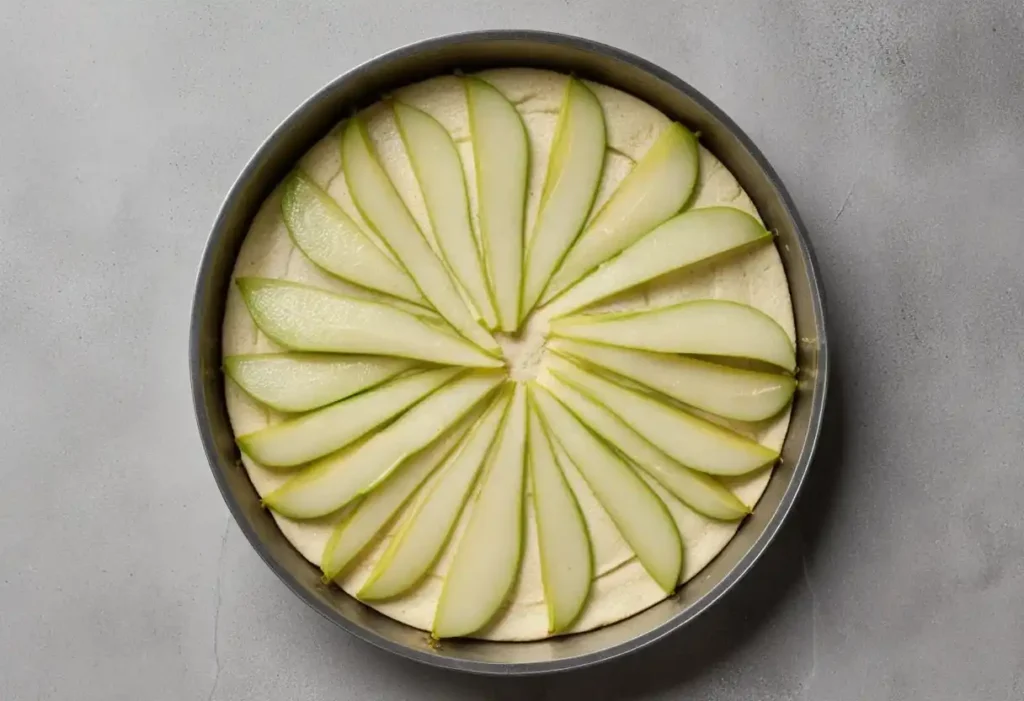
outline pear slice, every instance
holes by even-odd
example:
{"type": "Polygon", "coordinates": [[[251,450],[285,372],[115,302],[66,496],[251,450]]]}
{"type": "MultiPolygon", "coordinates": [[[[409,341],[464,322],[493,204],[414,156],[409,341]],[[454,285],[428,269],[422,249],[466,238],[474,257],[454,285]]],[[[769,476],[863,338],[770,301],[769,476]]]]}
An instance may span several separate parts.
{"type": "Polygon", "coordinates": [[[489,280],[492,285],[500,330],[507,332],[515,331],[518,327],[522,278],[525,203],[529,163],[529,145],[525,127],[515,107],[495,88],[483,80],[471,77],[463,79],[466,91],[477,184],[479,225],[489,280]]]}
{"type": "Polygon", "coordinates": [[[676,527],[666,507],[634,470],[588,429],[546,389],[533,384],[530,398],[539,410],[549,435],[560,443],[645,569],[666,593],[672,592],[677,584],[683,561],[682,543],[676,527]]]}
{"type": "Polygon", "coordinates": [[[541,302],[545,304],[597,266],[631,245],[643,235],[681,210],[694,188],[698,171],[698,148],[696,138],[682,125],[673,122],[659,137],[597,213],[569,251],[548,284],[541,302]]]}
{"type": "Polygon", "coordinates": [[[261,278],[236,278],[237,284],[254,322],[266,335],[279,344],[293,350],[321,352],[366,353],[404,357],[446,364],[476,367],[500,367],[502,362],[480,350],[460,337],[450,333],[420,317],[382,303],[340,295],[313,287],[287,281],[261,278]]]}
{"type": "Polygon", "coordinates": [[[260,402],[281,412],[304,412],[330,404],[377,385],[411,368],[415,363],[409,359],[388,357],[327,355],[307,353],[269,353],[229,356],[224,358],[224,372],[247,393],[260,402]]]}
{"type": "Polygon", "coordinates": [[[439,247],[446,262],[476,308],[488,329],[497,326],[497,319],[486,278],[481,254],[471,226],[469,204],[464,174],[459,154],[452,138],[443,126],[427,113],[400,102],[395,102],[393,109],[402,139],[424,198],[428,215],[439,247]]]}
{"type": "Polygon", "coordinates": [[[516,581],[523,548],[523,497],[525,472],[526,406],[525,386],[517,384],[501,428],[486,462],[482,486],[475,501],[466,529],[458,543],[453,560],[447,572],[433,623],[433,636],[438,639],[471,635],[488,623],[504,602],[516,581]]]}
{"type": "Polygon", "coordinates": [[[795,348],[787,333],[770,317],[753,307],[725,300],[697,300],[644,311],[572,316],[556,320],[551,323],[551,334],[559,337],[586,340],[618,346],[667,353],[680,353],[741,358],[760,360],[792,372],[796,369],[795,348]]]}
{"type": "Polygon", "coordinates": [[[418,501],[412,513],[391,542],[358,594],[358,598],[365,600],[377,600],[396,596],[415,586],[427,573],[443,549],[470,493],[507,410],[511,396],[511,392],[502,392],[479,421],[457,452],[448,459],[439,478],[418,501]]]}
{"type": "Polygon", "coordinates": [[[620,451],[623,455],[651,476],[676,497],[696,511],[710,518],[727,521],[739,520],[749,513],[747,507],[718,481],[707,475],[689,469],[677,463],[640,436],[610,411],[549,372],[538,377],[538,382],[564,404],[578,419],[620,451]]]}
{"type": "Polygon", "coordinates": [[[589,536],[580,507],[558,463],[549,437],[535,408],[529,411],[527,449],[540,556],[543,587],[548,616],[548,633],[556,634],[566,630],[579,615],[588,597],[593,576],[593,560],[589,536]]]}
{"type": "Polygon", "coordinates": [[[796,382],[792,376],[739,369],[673,354],[656,353],[564,339],[556,339],[551,342],[549,348],[593,364],[689,405],[720,416],[743,421],[760,421],[774,416],[787,406],[795,390],[796,382]]]}
{"type": "Polygon", "coordinates": [[[377,290],[421,305],[426,303],[422,295],[408,275],[374,244],[368,236],[352,221],[332,198],[301,171],[294,171],[285,182],[281,205],[284,221],[294,243],[313,263],[338,277],[370,289],[377,290]]]}
{"type": "Polygon", "coordinates": [[[280,514],[299,519],[317,518],[336,511],[357,497],[372,490],[405,460],[429,445],[467,413],[504,379],[504,373],[477,371],[463,376],[443,386],[404,414],[386,428],[336,454],[328,456],[316,462],[263,498],[263,503],[280,514]]]}
{"type": "Polygon", "coordinates": [[[586,371],[563,359],[553,357],[548,359],[548,369],[560,379],[574,386],[617,416],[638,434],[677,461],[692,469],[710,474],[732,476],[743,475],[773,464],[778,457],[778,453],[718,425],[667,405],[648,395],[619,385],[586,371]]]}
{"type": "Polygon", "coordinates": [[[771,235],[756,219],[745,212],[729,207],[710,207],[685,212],[672,218],[655,228],[616,257],[604,263],[564,293],[548,306],[553,316],[562,316],[667,273],[771,240],[771,235]]]}
{"type": "Polygon", "coordinates": [[[345,447],[378,426],[398,415],[462,372],[461,368],[443,368],[411,374],[379,387],[312,412],[239,437],[236,442],[248,456],[263,465],[270,467],[294,467],[345,447]]]}
{"type": "Polygon", "coordinates": [[[479,416],[479,411],[472,411],[450,429],[438,440],[405,462],[386,480],[358,503],[357,507],[338,524],[325,546],[320,565],[326,581],[333,580],[345,572],[411,497],[462,441],[479,416]]]}
{"type": "Polygon", "coordinates": [[[486,330],[477,323],[441,261],[434,252],[373,152],[365,124],[358,118],[354,118],[345,127],[342,138],[342,154],[345,176],[355,202],[361,213],[406,269],[430,304],[460,333],[477,345],[492,353],[500,352],[498,345],[486,330]]]}
{"type": "Polygon", "coordinates": [[[593,93],[580,81],[570,77],[567,85],[551,149],[548,167],[536,221],[525,261],[521,316],[525,316],[535,306],[554,271],[582,229],[593,204],[603,169],[606,144],[606,133],[602,106],[593,93]]]}

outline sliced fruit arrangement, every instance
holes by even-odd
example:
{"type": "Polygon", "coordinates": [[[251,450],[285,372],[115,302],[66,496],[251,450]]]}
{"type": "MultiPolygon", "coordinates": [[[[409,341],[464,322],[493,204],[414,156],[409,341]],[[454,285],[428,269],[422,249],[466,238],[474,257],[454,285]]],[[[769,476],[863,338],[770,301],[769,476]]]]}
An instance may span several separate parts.
{"type": "Polygon", "coordinates": [[[523,288],[522,315],[528,314],[539,300],[551,276],[579,234],[591,209],[602,172],[606,146],[604,115],[599,101],[585,85],[576,79],[569,79],[567,85],[551,149],[547,172],[536,221],[526,257],[523,288]]]}
{"type": "Polygon", "coordinates": [[[501,606],[516,581],[523,544],[523,501],[525,476],[526,406],[525,386],[517,384],[509,407],[484,467],[485,475],[467,527],[457,546],[454,559],[448,569],[433,624],[433,634],[439,638],[464,636],[474,633],[488,623],[501,606]]]}
{"type": "Polygon", "coordinates": [[[411,368],[415,362],[402,358],[350,355],[346,356],[305,353],[276,353],[228,356],[224,358],[225,373],[254,399],[278,411],[291,413],[309,411],[335,402],[377,385],[411,368]]]}
{"type": "Polygon", "coordinates": [[[570,250],[547,285],[543,302],[550,300],[599,265],[628,247],[650,230],[681,210],[692,192],[698,176],[698,151],[696,138],[683,125],[671,124],[663,133],[597,213],[570,250]]]}
{"type": "Polygon", "coordinates": [[[489,329],[497,327],[497,317],[484,269],[483,260],[472,229],[468,196],[462,166],[455,143],[442,125],[429,115],[411,106],[396,101],[394,111],[401,136],[423,194],[430,221],[440,249],[449,267],[474,304],[477,312],[489,329]]]}
{"type": "Polygon", "coordinates": [[[500,367],[502,362],[472,344],[423,318],[385,304],[341,295],[301,284],[279,280],[259,278],[237,278],[237,284],[254,322],[260,330],[277,343],[292,350],[343,353],[371,353],[404,357],[446,364],[480,367],[500,367]]]}
{"type": "Polygon", "coordinates": [[[745,212],[729,207],[710,207],[686,212],[671,219],[657,227],[616,257],[604,263],[575,285],[549,307],[554,316],[561,316],[668,273],[770,240],[771,236],[758,221],[745,212]]]}
{"type": "Polygon", "coordinates": [[[420,304],[424,303],[423,297],[409,276],[378,248],[364,232],[350,219],[333,199],[301,171],[296,171],[285,181],[281,205],[284,221],[295,244],[316,265],[345,280],[420,304]]]}
{"type": "Polygon", "coordinates": [[[477,322],[464,303],[453,281],[421,231],[375,155],[366,126],[359,118],[351,119],[342,136],[342,157],[345,176],[356,204],[366,219],[386,243],[414,280],[425,298],[459,333],[488,351],[497,352],[499,347],[490,335],[477,322]]]}
{"type": "Polygon", "coordinates": [[[296,169],[282,184],[280,213],[294,246],[320,269],[373,293],[340,294],[290,280],[238,276],[237,287],[255,327],[285,351],[225,356],[224,373],[256,402],[277,411],[236,439],[247,463],[279,471],[262,502],[281,519],[336,519],[319,563],[325,578],[377,607],[427,589],[435,596],[431,629],[436,638],[482,635],[504,616],[522,572],[538,566],[549,635],[568,633],[587,624],[587,607],[601,573],[595,558],[608,539],[587,522],[598,511],[650,590],[671,593],[685,573],[681,513],[735,523],[751,511],[719,478],[747,475],[774,465],[780,453],[716,421],[760,422],[784,415],[796,389],[796,352],[790,336],[774,319],[753,307],[718,299],[702,299],[644,311],[588,314],[580,310],[694,265],[731,264],[734,255],[771,243],[771,235],[755,217],[727,206],[684,210],[698,179],[697,138],[679,123],[649,134],[650,147],[593,212],[613,137],[598,88],[567,78],[544,171],[531,174],[530,113],[494,85],[476,77],[460,77],[470,144],[426,105],[390,101],[398,133],[393,144],[405,151],[415,177],[392,182],[378,124],[356,114],[339,131],[340,183],[352,196],[346,210],[308,176],[296,169]],[[519,335],[537,306],[552,323],[535,380],[511,382],[492,331],[519,335]],[[524,231],[529,183],[539,198],[531,234],[524,231]],[[769,371],[737,368],[748,361],[773,366],[769,371]]]}
{"type": "Polygon", "coordinates": [[[795,347],[786,332],[770,317],[753,307],[724,300],[698,300],[646,311],[582,315],[555,320],[551,326],[551,334],[556,336],[666,353],[678,353],[751,359],[765,362],[792,372],[796,367],[795,347]]]}
{"type": "Polygon", "coordinates": [[[493,288],[499,326],[502,331],[511,332],[518,329],[522,276],[524,210],[529,164],[529,147],[525,128],[515,107],[495,88],[480,78],[466,78],[465,84],[476,170],[481,238],[487,255],[487,272],[493,288]]]}
{"type": "Polygon", "coordinates": [[[582,512],[556,458],[550,438],[535,407],[531,407],[528,419],[528,457],[541,563],[543,586],[548,615],[548,633],[559,633],[569,627],[581,611],[589,593],[593,574],[593,566],[590,542],[582,512]]]}
{"type": "Polygon", "coordinates": [[[744,421],[759,421],[772,417],[787,406],[796,388],[795,378],[788,375],[744,370],[677,355],[665,354],[556,338],[549,347],[563,355],[595,365],[687,404],[719,416],[744,421]]]}
{"type": "Polygon", "coordinates": [[[293,467],[343,448],[381,424],[393,418],[434,391],[462,371],[458,368],[445,368],[436,370],[414,373],[374,389],[306,414],[237,438],[241,450],[261,464],[274,467],[293,467]]]}

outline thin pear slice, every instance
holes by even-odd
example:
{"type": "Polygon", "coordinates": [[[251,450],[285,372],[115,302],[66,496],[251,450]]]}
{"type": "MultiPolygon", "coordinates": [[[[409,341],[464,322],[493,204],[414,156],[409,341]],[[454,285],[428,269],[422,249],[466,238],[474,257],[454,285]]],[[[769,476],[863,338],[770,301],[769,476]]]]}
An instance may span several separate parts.
{"type": "Polygon", "coordinates": [[[376,232],[392,251],[415,282],[426,299],[457,331],[485,350],[496,353],[501,349],[487,331],[474,319],[441,261],[429,244],[372,150],[365,124],[355,117],[345,127],[342,138],[342,157],[346,179],[357,207],[376,232]]]}
{"type": "Polygon", "coordinates": [[[530,408],[528,420],[528,457],[535,517],[537,528],[544,596],[548,614],[548,632],[554,635],[567,629],[578,616],[588,597],[593,576],[593,561],[590,541],[581,510],[556,458],[550,439],[535,408],[530,408]]]}
{"type": "Polygon", "coordinates": [[[525,472],[526,406],[525,387],[517,384],[503,423],[486,462],[482,486],[475,501],[466,529],[459,542],[452,562],[447,572],[433,623],[433,636],[438,639],[471,635],[488,623],[504,602],[516,581],[523,548],[523,499],[525,472]]]}
{"type": "Polygon", "coordinates": [[[330,355],[299,353],[273,353],[229,356],[224,358],[224,370],[245,392],[262,403],[279,411],[293,413],[317,409],[382,383],[411,368],[415,363],[409,359],[371,356],[330,355]]]}
{"type": "Polygon", "coordinates": [[[515,107],[494,87],[479,78],[465,78],[465,84],[477,182],[479,223],[488,276],[492,286],[500,330],[507,332],[516,331],[519,320],[524,240],[524,212],[529,163],[529,146],[525,127],[515,107]]]}
{"type": "Polygon", "coordinates": [[[743,475],[772,464],[778,457],[778,453],[718,425],[667,405],[648,395],[622,386],[586,371],[563,359],[551,357],[547,368],[560,379],[574,386],[609,410],[645,439],[677,461],[692,469],[710,474],[730,476],[743,475]]]}
{"type": "Polygon", "coordinates": [[[363,553],[367,547],[426,480],[458,446],[478,417],[479,412],[470,412],[438,440],[405,462],[386,480],[358,503],[357,507],[337,526],[325,546],[321,562],[321,568],[327,581],[334,579],[345,572],[351,563],[363,553]]]}
{"type": "Polygon", "coordinates": [[[444,368],[416,373],[312,412],[239,437],[237,441],[241,449],[251,458],[268,467],[292,467],[303,464],[347,446],[373,429],[398,415],[462,372],[460,368],[444,368]]]}
{"type": "Polygon", "coordinates": [[[237,278],[237,283],[252,318],[261,331],[277,343],[292,350],[345,353],[368,353],[417,359],[445,364],[479,367],[499,367],[503,363],[456,335],[451,334],[420,317],[382,303],[340,295],[313,287],[287,281],[261,278],[237,278]]]}
{"type": "Polygon", "coordinates": [[[567,254],[551,279],[542,298],[543,305],[602,263],[626,248],[646,233],[681,210],[695,186],[698,170],[698,148],[696,138],[682,125],[673,123],[664,131],[598,212],[567,254]]]}
{"type": "Polygon", "coordinates": [[[551,149],[547,172],[538,212],[525,263],[521,316],[525,316],[535,306],[554,271],[582,229],[592,207],[603,168],[606,144],[606,135],[603,109],[594,94],[580,81],[570,77],[567,85],[551,149]]]}
{"type": "Polygon", "coordinates": [[[796,366],[794,345],[785,331],[770,317],[753,307],[725,300],[697,300],[645,311],[572,316],[556,320],[551,323],[551,334],[559,337],[586,340],[618,346],[658,352],[732,357],[759,360],[793,372],[796,366]]]}
{"type": "Polygon", "coordinates": [[[294,243],[315,264],[342,279],[419,304],[426,304],[422,295],[408,275],[374,244],[368,236],[352,221],[332,198],[301,171],[294,171],[285,182],[281,205],[284,221],[294,243]]]}
{"type": "Polygon", "coordinates": [[[681,539],[667,508],[631,467],[589,430],[547,390],[532,384],[531,399],[539,410],[549,435],[560,443],[645,569],[667,594],[676,588],[683,559],[681,539]]]}
{"type": "Polygon", "coordinates": [[[610,411],[549,372],[541,375],[537,382],[556,396],[577,418],[615,447],[627,458],[651,476],[675,496],[696,511],[710,518],[727,521],[737,520],[749,514],[747,507],[718,481],[709,476],[682,466],[640,436],[610,411]]]}
{"type": "Polygon", "coordinates": [[[746,249],[757,243],[771,241],[771,235],[757,220],[745,212],[729,207],[711,207],[685,212],[672,218],[655,228],[616,257],[604,263],[564,293],[549,306],[553,316],[562,316],[662,275],[732,252],[746,249]]]}
{"type": "Polygon", "coordinates": [[[508,408],[511,393],[503,392],[492,404],[457,451],[447,461],[439,478],[418,501],[412,513],[391,542],[357,596],[364,600],[378,600],[396,596],[415,586],[427,573],[443,549],[471,491],[508,408]]]}
{"type": "Polygon", "coordinates": [[[565,339],[555,339],[549,344],[552,349],[593,364],[689,405],[717,415],[742,421],[760,421],[774,416],[787,406],[795,390],[796,382],[792,376],[739,369],[678,355],[630,349],[565,339]]]}
{"type": "Polygon", "coordinates": [[[428,446],[468,412],[504,379],[504,373],[477,371],[463,376],[443,386],[404,414],[386,428],[336,454],[321,459],[262,499],[265,504],[280,514],[299,519],[315,518],[334,512],[378,485],[406,459],[428,446]]]}
{"type": "Polygon", "coordinates": [[[445,128],[427,113],[397,101],[393,107],[400,133],[424,198],[429,218],[438,244],[445,261],[468,295],[488,328],[494,328],[498,323],[486,278],[481,254],[471,226],[468,195],[460,157],[454,142],[445,128]]]}

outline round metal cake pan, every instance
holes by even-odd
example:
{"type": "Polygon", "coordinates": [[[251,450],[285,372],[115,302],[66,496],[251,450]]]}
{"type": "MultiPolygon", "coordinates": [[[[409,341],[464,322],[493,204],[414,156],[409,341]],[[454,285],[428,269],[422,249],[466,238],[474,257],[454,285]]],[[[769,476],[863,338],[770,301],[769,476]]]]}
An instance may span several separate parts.
{"type": "Polygon", "coordinates": [[[823,298],[813,253],[798,214],[781,181],[751,140],[714,104],[681,79],[643,59],[612,47],[571,36],[531,31],[488,31],[444,36],[394,50],[353,69],[324,87],[293,112],[258,149],[230,190],[215,221],[198,273],[191,320],[190,373],[199,431],[214,477],[239,527],[266,563],[298,597],[344,630],[390,652],[437,667],[494,675],[528,675],[585,667],[636,651],[687,625],[716,602],[747,573],[774,538],[793,507],[813,457],[822,422],[828,379],[828,360],[823,298]],[[760,501],[729,544],[705,570],[668,599],[628,619],[594,631],[537,642],[513,643],[460,640],[433,646],[427,634],[379,614],[338,589],[321,583],[321,573],[292,548],[261,503],[239,460],[226,409],[221,361],[221,329],[232,267],[251,222],[264,199],[309,148],[342,119],[399,87],[445,73],[515,66],[539,67],[572,74],[629,92],[700,133],[701,142],[734,173],[777,238],[794,305],[798,341],[799,383],[781,459],[760,501]]]}

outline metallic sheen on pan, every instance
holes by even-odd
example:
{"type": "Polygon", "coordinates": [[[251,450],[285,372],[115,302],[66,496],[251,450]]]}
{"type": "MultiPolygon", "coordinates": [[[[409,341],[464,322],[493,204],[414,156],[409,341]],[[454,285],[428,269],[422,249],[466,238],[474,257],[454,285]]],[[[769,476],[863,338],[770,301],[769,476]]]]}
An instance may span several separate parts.
{"type": "Polygon", "coordinates": [[[190,330],[190,373],[198,427],[213,474],[232,515],[256,551],[293,592],[321,614],[349,632],[377,646],[416,661],[445,668],[492,675],[531,675],[585,667],[634,652],[687,625],[724,595],[751,568],[776,535],[793,506],[812,459],[822,422],[828,379],[828,360],[823,298],[814,257],[803,226],[791,200],[773,169],[746,135],[723,112],[687,83],[641,58],[606,45],[565,35],[531,31],[485,31],[445,36],[400,48],[374,59],[337,78],[306,101],[278,127],[252,157],[228,193],[215,222],[198,273],[190,330]],[[433,646],[428,635],[375,612],[335,587],[322,584],[321,573],[289,544],[261,503],[240,462],[226,410],[221,359],[221,329],[231,270],[247,230],[258,208],[298,159],[337,122],[396,88],[445,73],[527,65],[574,74],[633,94],[701,134],[701,140],[735,175],[757,207],[769,229],[777,232],[777,244],[790,283],[798,340],[799,383],[781,462],[756,508],[719,556],[699,575],[670,598],[626,620],[590,632],[536,642],[447,641],[433,646]]]}

